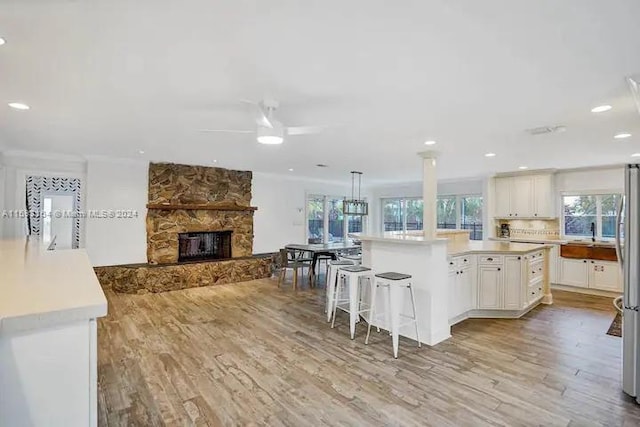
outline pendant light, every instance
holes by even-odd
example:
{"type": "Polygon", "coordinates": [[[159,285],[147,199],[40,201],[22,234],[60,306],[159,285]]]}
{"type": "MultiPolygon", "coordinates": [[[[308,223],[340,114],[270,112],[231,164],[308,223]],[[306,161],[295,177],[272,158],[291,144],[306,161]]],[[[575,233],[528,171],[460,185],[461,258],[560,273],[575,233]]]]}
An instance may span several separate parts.
{"type": "Polygon", "coordinates": [[[368,215],[368,203],[361,199],[361,178],[363,173],[358,171],[351,171],[352,186],[351,199],[345,198],[343,202],[343,212],[345,215],[360,216],[364,216],[368,215]],[[355,198],[355,181],[356,175],[358,178],[358,196],[359,197],[355,198]]]}

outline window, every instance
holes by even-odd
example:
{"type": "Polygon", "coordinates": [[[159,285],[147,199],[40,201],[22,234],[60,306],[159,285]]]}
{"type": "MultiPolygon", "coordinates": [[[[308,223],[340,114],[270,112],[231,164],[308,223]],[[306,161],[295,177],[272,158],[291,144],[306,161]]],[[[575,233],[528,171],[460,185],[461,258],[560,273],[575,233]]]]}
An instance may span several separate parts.
{"type": "Polygon", "coordinates": [[[320,243],[343,242],[348,233],[363,232],[363,218],[360,216],[345,216],[343,212],[343,197],[320,195],[311,195],[307,197],[307,240],[309,244],[320,243]]]}
{"type": "MultiPolygon", "coordinates": [[[[471,230],[470,238],[474,240],[482,240],[483,236],[482,229],[482,215],[483,201],[482,196],[470,195],[468,196],[442,196],[437,198],[437,228],[442,229],[462,229],[471,230]]],[[[418,198],[391,198],[382,200],[383,231],[400,231],[423,230],[423,217],[424,207],[423,200],[418,198]]]]}
{"type": "Polygon", "coordinates": [[[621,199],[621,195],[617,194],[590,194],[586,195],[563,195],[563,235],[569,237],[586,237],[590,238],[594,236],[598,239],[613,239],[615,234],[617,207],[621,199]]]}

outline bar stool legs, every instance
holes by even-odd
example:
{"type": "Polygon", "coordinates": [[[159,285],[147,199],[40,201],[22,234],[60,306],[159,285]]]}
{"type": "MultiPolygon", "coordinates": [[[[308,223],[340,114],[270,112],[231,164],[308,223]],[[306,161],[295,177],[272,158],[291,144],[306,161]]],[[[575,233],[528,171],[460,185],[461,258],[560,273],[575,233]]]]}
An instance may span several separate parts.
{"type": "Polygon", "coordinates": [[[351,339],[355,339],[355,330],[357,321],[362,313],[370,312],[371,308],[369,304],[365,304],[368,308],[362,308],[361,291],[362,280],[366,279],[372,287],[373,283],[370,268],[359,266],[341,267],[338,272],[338,278],[339,282],[334,295],[333,309],[331,327],[334,328],[337,309],[340,309],[349,313],[350,323],[349,321],[351,339]],[[343,293],[348,285],[349,297],[348,299],[343,298],[343,293]],[[348,302],[348,308],[338,306],[341,302],[348,302]]]}

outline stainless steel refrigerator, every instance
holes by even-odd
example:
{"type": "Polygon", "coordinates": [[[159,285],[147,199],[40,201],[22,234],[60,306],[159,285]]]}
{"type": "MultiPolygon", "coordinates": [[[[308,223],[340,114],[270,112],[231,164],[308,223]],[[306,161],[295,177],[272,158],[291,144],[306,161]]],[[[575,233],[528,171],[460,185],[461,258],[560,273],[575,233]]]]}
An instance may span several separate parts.
{"type": "Polygon", "coordinates": [[[640,188],[640,165],[633,164],[625,166],[625,191],[624,198],[619,207],[616,231],[616,246],[619,262],[622,266],[623,280],[623,294],[620,303],[623,319],[622,327],[623,361],[622,381],[624,392],[638,399],[640,395],[640,317],[638,312],[640,304],[640,188]]]}

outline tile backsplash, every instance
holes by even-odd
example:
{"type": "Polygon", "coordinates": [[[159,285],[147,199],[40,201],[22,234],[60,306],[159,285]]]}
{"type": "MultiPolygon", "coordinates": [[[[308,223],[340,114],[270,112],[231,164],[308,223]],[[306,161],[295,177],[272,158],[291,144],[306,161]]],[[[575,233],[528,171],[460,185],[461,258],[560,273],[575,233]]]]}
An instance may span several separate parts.
{"type": "Polygon", "coordinates": [[[558,218],[551,220],[496,220],[496,236],[500,236],[500,225],[507,223],[510,227],[510,236],[517,238],[525,238],[529,237],[533,238],[558,239],[560,238],[560,227],[558,218]]]}

